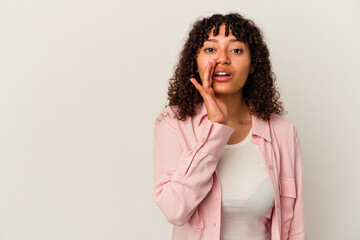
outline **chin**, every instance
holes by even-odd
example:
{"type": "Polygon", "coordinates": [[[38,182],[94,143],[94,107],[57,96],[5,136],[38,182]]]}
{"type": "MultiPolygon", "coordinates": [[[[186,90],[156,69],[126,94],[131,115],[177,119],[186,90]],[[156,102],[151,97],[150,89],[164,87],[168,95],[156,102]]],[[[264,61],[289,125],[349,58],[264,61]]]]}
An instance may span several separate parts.
{"type": "Polygon", "coordinates": [[[213,86],[213,88],[216,94],[231,94],[233,92],[231,88],[228,86],[213,86]]]}

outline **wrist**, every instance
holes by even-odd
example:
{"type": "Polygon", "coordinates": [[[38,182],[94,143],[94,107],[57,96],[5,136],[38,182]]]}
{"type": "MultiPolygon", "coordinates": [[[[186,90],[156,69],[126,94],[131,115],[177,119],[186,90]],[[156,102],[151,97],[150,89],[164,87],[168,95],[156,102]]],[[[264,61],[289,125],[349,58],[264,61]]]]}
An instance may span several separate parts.
{"type": "Polygon", "coordinates": [[[226,125],[226,122],[212,121],[215,123],[226,125]]]}

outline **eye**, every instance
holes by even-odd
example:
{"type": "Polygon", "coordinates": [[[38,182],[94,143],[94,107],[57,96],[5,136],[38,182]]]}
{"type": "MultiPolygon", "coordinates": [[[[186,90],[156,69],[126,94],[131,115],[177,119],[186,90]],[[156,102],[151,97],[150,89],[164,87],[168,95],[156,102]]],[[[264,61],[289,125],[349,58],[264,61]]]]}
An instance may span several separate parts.
{"type": "Polygon", "coordinates": [[[203,50],[206,52],[213,52],[215,50],[212,48],[207,48],[203,50]]]}
{"type": "Polygon", "coordinates": [[[231,51],[235,51],[235,53],[241,53],[245,50],[241,49],[235,49],[231,51]]]}

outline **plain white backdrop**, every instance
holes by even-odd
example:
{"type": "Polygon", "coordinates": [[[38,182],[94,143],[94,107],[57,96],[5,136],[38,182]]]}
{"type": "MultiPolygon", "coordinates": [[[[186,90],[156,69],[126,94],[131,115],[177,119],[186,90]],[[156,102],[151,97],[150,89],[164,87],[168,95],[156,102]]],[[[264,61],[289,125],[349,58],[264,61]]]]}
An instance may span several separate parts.
{"type": "Polygon", "coordinates": [[[232,0],[220,1],[123,1],[113,0],[92,1],[78,0],[34,0],[30,1],[0,0],[0,240],[53,240],[104,239],[151,240],[170,239],[172,227],[154,202],[151,194],[153,181],[153,127],[156,117],[167,102],[167,85],[191,25],[196,19],[218,13],[238,12],[251,19],[262,29],[270,50],[273,67],[283,102],[288,113],[285,117],[291,120],[299,131],[302,146],[307,234],[309,240],[360,239],[359,217],[360,213],[360,152],[360,100],[360,76],[359,72],[360,56],[360,1],[343,1],[323,0],[301,1],[232,0]]]}

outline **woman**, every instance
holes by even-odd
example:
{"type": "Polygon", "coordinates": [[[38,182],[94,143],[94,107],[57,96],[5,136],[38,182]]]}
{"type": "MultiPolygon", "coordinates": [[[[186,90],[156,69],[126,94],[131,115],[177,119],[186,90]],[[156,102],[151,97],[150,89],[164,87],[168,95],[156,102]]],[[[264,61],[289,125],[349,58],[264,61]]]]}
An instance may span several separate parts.
{"type": "Polygon", "coordinates": [[[180,240],[194,239],[199,240],[232,240],[236,239],[261,240],[305,239],[304,207],[303,196],[301,152],[297,130],[290,121],[283,117],[284,110],[275,86],[275,79],[271,70],[269,52],[258,27],[251,21],[236,13],[225,15],[217,14],[197,21],[193,26],[180,57],[179,63],[171,80],[168,93],[169,105],[164,108],[157,118],[154,130],[154,184],[153,193],[155,201],[167,218],[173,225],[173,239],[180,240]]]}

